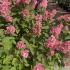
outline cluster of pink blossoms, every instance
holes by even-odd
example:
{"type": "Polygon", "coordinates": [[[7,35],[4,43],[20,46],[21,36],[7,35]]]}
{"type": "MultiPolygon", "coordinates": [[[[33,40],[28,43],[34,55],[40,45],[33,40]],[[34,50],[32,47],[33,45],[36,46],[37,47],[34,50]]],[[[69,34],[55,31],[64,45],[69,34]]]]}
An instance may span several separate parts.
{"type": "Polygon", "coordinates": [[[48,1],[46,0],[32,0],[33,4],[32,5],[33,8],[35,8],[38,2],[39,4],[38,3],[38,8],[42,8],[40,7],[46,8],[48,5],[48,1]],[[39,3],[39,2],[40,2],[41,3],[39,3]]]}
{"type": "Polygon", "coordinates": [[[42,17],[46,20],[49,20],[47,19],[52,20],[55,15],[56,15],[57,12],[54,8],[51,12],[47,10],[44,12],[44,16],[42,17]]]}
{"type": "Polygon", "coordinates": [[[16,0],[16,5],[19,6],[21,4],[29,4],[30,2],[30,0],[16,0]]]}
{"type": "Polygon", "coordinates": [[[32,0],[32,8],[35,9],[37,2],[37,0],[32,0]]]}
{"type": "Polygon", "coordinates": [[[18,49],[25,48],[25,45],[23,41],[18,41],[16,45],[16,46],[18,49]]]}
{"type": "Polygon", "coordinates": [[[32,70],[45,70],[44,65],[40,63],[39,63],[35,65],[32,70]]]}
{"type": "Polygon", "coordinates": [[[29,50],[28,49],[24,49],[26,50],[21,51],[21,56],[24,58],[28,58],[29,54],[29,50]]]}
{"type": "Polygon", "coordinates": [[[59,36],[62,30],[63,26],[63,24],[61,24],[57,25],[57,26],[52,28],[51,31],[52,34],[50,38],[49,36],[49,39],[45,41],[44,45],[46,45],[44,46],[54,50],[58,48],[62,43],[62,42],[58,40],[58,36],[59,36]]]}
{"type": "Polygon", "coordinates": [[[11,2],[8,0],[0,0],[0,12],[2,16],[7,16],[10,11],[9,9],[10,9],[11,2]]]}
{"type": "Polygon", "coordinates": [[[60,22],[62,19],[66,21],[70,21],[70,14],[64,14],[66,15],[62,15],[57,18],[60,22]]]}
{"type": "Polygon", "coordinates": [[[7,34],[14,34],[16,30],[16,28],[12,25],[10,25],[6,27],[6,30],[7,34]]]}
{"type": "Polygon", "coordinates": [[[29,10],[28,9],[24,9],[21,11],[21,15],[24,17],[29,16],[29,10]]]}
{"type": "Polygon", "coordinates": [[[69,52],[70,50],[70,41],[67,41],[63,42],[58,40],[58,38],[60,34],[63,27],[64,27],[63,24],[59,24],[60,25],[56,25],[58,26],[53,28],[52,27],[51,32],[52,33],[51,37],[50,37],[45,41],[44,46],[51,49],[52,50],[60,50],[64,53],[69,52]]]}
{"type": "Polygon", "coordinates": [[[45,9],[48,5],[48,1],[46,0],[42,0],[39,5],[39,7],[44,7],[45,9]]]}
{"type": "Polygon", "coordinates": [[[42,15],[40,14],[39,14],[35,16],[35,20],[36,22],[32,29],[33,34],[36,35],[40,35],[42,27],[42,22],[41,24],[42,19],[42,15]]]}
{"type": "Polygon", "coordinates": [[[66,53],[70,51],[70,41],[65,41],[65,42],[61,44],[59,48],[60,48],[60,50],[64,53],[66,53]]]}
{"type": "Polygon", "coordinates": [[[59,40],[58,41],[54,35],[50,35],[52,36],[47,40],[45,41],[44,46],[49,48],[53,50],[55,50],[61,43],[59,40]]]}
{"type": "Polygon", "coordinates": [[[36,21],[35,25],[33,26],[32,31],[34,35],[40,35],[41,33],[42,25],[40,21],[36,21]]]}
{"type": "Polygon", "coordinates": [[[42,25],[41,21],[42,23],[42,18],[43,18],[41,14],[38,14],[34,16],[34,18],[36,22],[33,27],[32,30],[33,34],[36,35],[40,35],[41,33],[42,25]]]}
{"type": "Polygon", "coordinates": [[[5,17],[5,20],[8,22],[12,22],[13,20],[13,18],[9,15],[5,17]]]}
{"type": "Polygon", "coordinates": [[[35,15],[35,20],[38,21],[42,21],[42,17],[43,18],[41,14],[37,14],[39,15],[35,15]]]}
{"type": "MultiPolygon", "coordinates": [[[[52,27],[51,30],[52,35],[48,38],[49,39],[45,41],[44,46],[51,49],[51,50],[55,50],[59,49],[60,50],[64,53],[65,52],[70,51],[70,41],[68,41],[62,42],[58,40],[58,38],[63,28],[64,27],[62,23],[58,24],[56,27],[52,27]]],[[[56,16],[57,11],[55,10],[53,10],[52,13],[47,11],[44,12],[44,19],[47,19],[45,20],[50,19],[51,20],[54,16],[55,14],[56,16]]],[[[57,19],[59,20],[64,19],[65,21],[69,21],[70,19],[70,15],[63,15],[65,16],[61,16],[57,19]]]]}
{"type": "Polygon", "coordinates": [[[12,22],[12,18],[13,19],[10,15],[10,9],[11,1],[9,0],[0,0],[0,15],[5,18],[6,21],[8,22],[12,22]]]}
{"type": "Polygon", "coordinates": [[[29,54],[29,50],[25,48],[27,47],[26,46],[25,43],[22,41],[18,41],[16,44],[16,48],[19,49],[25,49],[21,51],[21,56],[24,58],[28,58],[29,54]]]}
{"type": "Polygon", "coordinates": [[[62,30],[63,26],[63,24],[59,24],[59,25],[56,26],[58,27],[52,27],[51,29],[51,33],[56,37],[58,37],[60,34],[62,30]]]}

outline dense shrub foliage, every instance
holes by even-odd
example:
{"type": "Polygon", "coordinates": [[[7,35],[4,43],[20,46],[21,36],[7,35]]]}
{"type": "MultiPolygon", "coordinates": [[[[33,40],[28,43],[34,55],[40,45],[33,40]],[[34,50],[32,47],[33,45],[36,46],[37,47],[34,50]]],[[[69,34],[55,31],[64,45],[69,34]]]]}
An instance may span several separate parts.
{"type": "Polygon", "coordinates": [[[59,67],[59,68],[65,65],[64,62],[64,56],[68,54],[70,50],[70,32],[68,28],[68,27],[70,24],[70,16],[69,14],[63,15],[57,17],[55,16],[59,13],[54,9],[48,10],[49,4],[47,0],[46,0],[0,0],[0,70],[54,70],[54,68],[57,64],[59,67]]]}

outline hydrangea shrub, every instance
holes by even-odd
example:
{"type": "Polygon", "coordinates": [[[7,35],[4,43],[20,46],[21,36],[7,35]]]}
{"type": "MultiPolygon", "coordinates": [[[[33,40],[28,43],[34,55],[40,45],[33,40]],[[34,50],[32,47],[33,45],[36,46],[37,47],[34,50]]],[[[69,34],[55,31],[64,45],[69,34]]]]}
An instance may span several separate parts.
{"type": "Polygon", "coordinates": [[[66,27],[70,25],[70,16],[69,14],[58,16],[60,17],[56,17],[57,13],[58,12],[54,9],[50,10],[48,8],[49,5],[47,0],[0,0],[0,70],[54,70],[55,65],[56,63],[59,67],[59,68],[65,65],[64,62],[64,57],[68,52],[69,54],[70,48],[70,32],[66,27]]]}

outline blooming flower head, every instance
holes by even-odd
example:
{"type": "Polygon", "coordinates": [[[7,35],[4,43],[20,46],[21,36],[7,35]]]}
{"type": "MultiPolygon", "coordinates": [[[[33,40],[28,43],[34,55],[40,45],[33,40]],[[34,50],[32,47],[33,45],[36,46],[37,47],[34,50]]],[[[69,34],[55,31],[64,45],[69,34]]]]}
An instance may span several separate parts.
{"type": "Polygon", "coordinates": [[[9,0],[0,0],[0,12],[1,16],[5,17],[6,16],[10,14],[10,9],[11,1],[9,0]]]}
{"type": "Polygon", "coordinates": [[[29,4],[30,2],[30,0],[21,0],[22,3],[29,4]]]}
{"type": "Polygon", "coordinates": [[[21,0],[16,0],[16,4],[18,7],[21,2],[21,0]]]}
{"type": "Polygon", "coordinates": [[[37,0],[32,0],[32,5],[33,9],[35,9],[37,2],[37,0]]]}
{"type": "Polygon", "coordinates": [[[4,17],[7,22],[12,22],[13,21],[13,17],[9,16],[5,16],[7,17],[4,17]]]}
{"type": "Polygon", "coordinates": [[[37,21],[34,26],[33,25],[32,31],[34,35],[40,35],[42,27],[42,25],[40,21],[37,21]]]}
{"type": "Polygon", "coordinates": [[[52,34],[50,38],[47,38],[49,39],[45,41],[44,46],[51,49],[55,49],[60,45],[60,41],[56,39],[57,38],[53,35],[52,34]]]}
{"type": "Polygon", "coordinates": [[[52,35],[49,39],[45,41],[45,46],[51,48],[53,48],[56,42],[56,40],[55,36],[52,35]]]}
{"type": "Polygon", "coordinates": [[[30,0],[16,0],[16,5],[19,6],[21,4],[29,4],[30,2],[30,0]]]}
{"type": "Polygon", "coordinates": [[[35,20],[38,21],[42,21],[42,16],[43,15],[39,14],[35,16],[35,20]]]}
{"type": "Polygon", "coordinates": [[[49,17],[49,11],[46,10],[44,13],[44,18],[43,19],[47,20],[49,17]]]}
{"type": "Polygon", "coordinates": [[[57,12],[54,8],[51,13],[50,11],[50,19],[52,19],[57,13],[57,12]]]}
{"type": "Polygon", "coordinates": [[[64,46],[66,46],[70,47],[70,41],[65,41],[64,44],[64,46]]]}
{"type": "Polygon", "coordinates": [[[24,58],[28,58],[29,54],[29,50],[25,49],[26,50],[21,51],[21,56],[24,58]]]}
{"type": "Polygon", "coordinates": [[[63,26],[63,24],[59,24],[59,25],[56,26],[58,27],[53,27],[51,30],[52,35],[53,34],[57,37],[58,37],[62,30],[63,26]]]}
{"type": "Polygon", "coordinates": [[[25,45],[23,41],[18,41],[16,44],[16,48],[21,49],[21,48],[25,48],[25,45]]]}
{"type": "Polygon", "coordinates": [[[44,65],[40,63],[39,63],[35,65],[32,70],[45,70],[44,65]]]}
{"type": "Polygon", "coordinates": [[[44,18],[45,20],[50,19],[51,21],[56,14],[58,12],[54,9],[51,11],[46,10],[44,13],[44,18]]]}
{"type": "Polygon", "coordinates": [[[66,41],[60,46],[60,50],[64,53],[66,53],[70,51],[70,41],[66,41]]]}
{"type": "Polygon", "coordinates": [[[39,7],[42,7],[47,8],[48,4],[48,1],[46,0],[42,0],[39,5],[39,7]]]}
{"type": "Polygon", "coordinates": [[[10,25],[6,27],[6,30],[8,34],[14,34],[16,30],[14,26],[12,25],[10,25]]]}
{"type": "Polygon", "coordinates": [[[60,22],[62,19],[68,22],[69,20],[70,22],[70,14],[64,14],[66,15],[62,15],[57,18],[60,22]]]}
{"type": "Polygon", "coordinates": [[[27,9],[23,9],[21,12],[22,16],[24,17],[29,16],[29,10],[27,9]]]}

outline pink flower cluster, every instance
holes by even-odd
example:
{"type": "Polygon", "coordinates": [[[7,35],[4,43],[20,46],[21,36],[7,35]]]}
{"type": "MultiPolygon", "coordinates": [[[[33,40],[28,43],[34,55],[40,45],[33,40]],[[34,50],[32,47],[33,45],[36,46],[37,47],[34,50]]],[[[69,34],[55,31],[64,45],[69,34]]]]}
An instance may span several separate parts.
{"type": "Polygon", "coordinates": [[[29,4],[30,2],[30,0],[20,0],[23,2],[21,3],[29,4]]]}
{"type": "Polygon", "coordinates": [[[58,38],[60,34],[63,27],[64,27],[63,24],[58,24],[60,25],[56,25],[58,26],[51,29],[51,31],[52,35],[45,41],[44,46],[51,49],[52,50],[60,50],[64,53],[66,53],[70,51],[70,41],[67,41],[63,42],[58,40],[58,38]]]}
{"type": "Polygon", "coordinates": [[[61,44],[60,49],[63,53],[66,53],[70,51],[70,41],[65,41],[65,42],[61,44]]]}
{"type": "Polygon", "coordinates": [[[11,2],[8,0],[0,0],[0,12],[2,16],[7,16],[10,11],[9,9],[10,9],[11,2]]]}
{"type": "Polygon", "coordinates": [[[35,16],[35,20],[38,21],[42,21],[42,15],[41,14],[38,14],[35,16]]]}
{"type": "Polygon", "coordinates": [[[49,11],[46,10],[44,13],[44,19],[47,20],[48,19],[50,14],[49,15],[49,11]]]}
{"type": "Polygon", "coordinates": [[[57,18],[60,22],[62,19],[66,21],[70,21],[70,14],[64,14],[66,15],[62,15],[57,18]]]}
{"type": "Polygon", "coordinates": [[[62,30],[63,26],[64,25],[60,23],[60,24],[55,27],[52,27],[51,29],[51,33],[56,37],[58,37],[60,34],[62,30]]]}
{"type": "Polygon", "coordinates": [[[9,15],[10,16],[6,16],[5,19],[7,22],[12,22],[13,21],[13,17],[9,15]]]}
{"type": "Polygon", "coordinates": [[[16,30],[16,28],[12,25],[10,25],[6,27],[7,34],[14,34],[16,30]]]}
{"type": "Polygon", "coordinates": [[[33,27],[32,30],[33,34],[36,35],[40,35],[41,33],[42,25],[41,21],[42,23],[42,15],[40,14],[36,14],[38,15],[34,16],[34,18],[36,22],[33,27]]]}
{"type": "Polygon", "coordinates": [[[59,41],[58,38],[61,32],[63,27],[64,27],[62,23],[58,24],[56,27],[52,27],[51,30],[52,35],[45,41],[44,46],[49,48],[53,50],[57,50],[62,44],[62,41],[59,41]]]}
{"type": "Polygon", "coordinates": [[[26,46],[25,43],[22,41],[18,41],[16,44],[16,48],[19,49],[25,49],[21,51],[21,56],[24,58],[28,58],[29,54],[29,50],[25,48],[27,47],[26,46]]]}
{"type": "Polygon", "coordinates": [[[5,18],[7,22],[11,22],[12,21],[12,17],[10,15],[10,9],[11,1],[9,0],[0,0],[0,12],[1,16],[5,18]]]}
{"type": "Polygon", "coordinates": [[[54,35],[50,35],[52,36],[48,38],[49,39],[45,41],[44,46],[54,50],[62,43],[58,40],[56,38],[54,35]]]}
{"type": "Polygon", "coordinates": [[[29,4],[30,2],[30,0],[16,0],[16,5],[19,6],[19,4],[22,4],[20,3],[25,4],[29,4]]]}
{"type": "Polygon", "coordinates": [[[33,26],[32,31],[34,35],[40,35],[42,27],[42,25],[40,21],[36,21],[35,25],[33,26]]]}
{"type": "Polygon", "coordinates": [[[51,21],[56,14],[57,12],[54,8],[51,12],[47,10],[44,12],[44,16],[43,16],[45,20],[50,19],[51,21]]]}
{"type": "Polygon", "coordinates": [[[18,41],[16,45],[16,46],[18,49],[25,48],[25,45],[23,41],[18,41]]]}
{"type": "Polygon", "coordinates": [[[32,7],[34,10],[37,4],[37,0],[32,0],[32,7]]]}
{"type": "Polygon", "coordinates": [[[39,7],[42,7],[47,8],[48,4],[48,1],[46,0],[42,0],[39,5],[39,7]]]}
{"type": "Polygon", "coordinates": [[[48,1],[47,0],[32,0],[33,3],[32,6],[33,8],[35,8],[37,4],[38,4],[38,8],[42,8],[42,7],[46,9],[48,5],[48,1]],[[40,1],[40,4],[39,1],[40,1]],[[39,4],[38,3],[39,3],[39,4]]]}
{"type": "Polygon", "coordinates": [[[39,63],[35,65],[32,70],[45,70],[44,65],[40,63],[39,63]]]}
{"type": "Polygon", "coordinates": [[[29,10],[28,9],[24,9],[21,11],[21,15],[24,17],[29,16],[29,10]]]}
{"type": "Polygon", "coordinates": [[[29,50],[26,49],[21,52],[21,56],[24,58],[28,58],[29,54],[29,50]]]}

